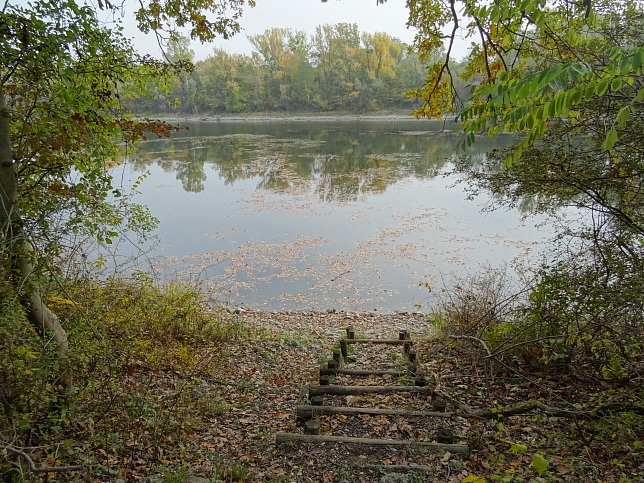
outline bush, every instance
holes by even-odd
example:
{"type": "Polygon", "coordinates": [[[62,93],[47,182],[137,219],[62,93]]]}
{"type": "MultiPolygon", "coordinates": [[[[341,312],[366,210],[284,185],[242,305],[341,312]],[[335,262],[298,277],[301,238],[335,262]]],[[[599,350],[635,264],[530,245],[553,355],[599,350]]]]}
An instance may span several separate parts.
{"type": "Polygon", "coordinates": [[[486,345],[496,359],[503,357],[516,363],[542,367],[555,364],[560,368],[573,364],[590,372],[592,376],[608,379],[620,379],[639,369],[643,354],[644,303],[642,283],[636,273],[629,276],[628,271],[620,270],[618,276],[607,277],[592,264],[580,263],[579,259],[571,259],[552,266],[542,266],[535,277],[520,285],[517,281],[526,277],[509,277],[507,270],[490,268],[470,278],[456,281],[451,288],[444,288],[439,298],[438,313],[432,317],[439,322],[444,334],[453,338],[464,336],[478,339],[486,345]]]}
{"type": "MultiPolygon", "coordinates": [[[[47,447],[56,448],[56,455],[65,463],[74,462],[79,449],[78,438],[103,438],[88,444],[122,446],[135,435],[137,444],[154,448],[154,438],[162,438],[183,427],[188,414],[187,401],[195,397],[191,389],[199,374],[206,374],[219,359],[218,347],[233,339],[249,335],[243,329],[220,320],[209,311],[202,294],[194,288],[175,284],[155,285],[149,278],[98,281],[86,280],[67,280],[43,299],[59,316],[68,334],[70,346],[69,363],[77,385],[70,401],[61,401],[56,379],[60,360],[53,346],[39,336],[24,315],[16,299],[4,299],[0,304],[0,401],[5,417],[0,418],[0,444],[39,447],[30,452],[37,461],[47,458],[47,447]]],[[[23,475],[13,457],[6,463],[0,463],[0,479],[22,481],[23,475]]]]}

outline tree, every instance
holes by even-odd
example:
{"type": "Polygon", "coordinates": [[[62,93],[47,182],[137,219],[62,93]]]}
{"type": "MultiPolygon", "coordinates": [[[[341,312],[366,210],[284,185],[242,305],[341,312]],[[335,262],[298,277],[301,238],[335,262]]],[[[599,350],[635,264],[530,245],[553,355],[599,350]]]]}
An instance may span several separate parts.
{"type": "Polygon", "coordinates": [[[266,89],[268,107],[275,108],[280,96],[280,88],[284,74],[283,66],[286,56],[290,54],[287,49],[287,39],[288,31],[285,29],[275,28],[266,30],[263,34],[248,36],[249,40],[255,49],[256,63],[261,66],[265,74],[264,85],[266,89]]]}
{"type": "MultiPolygon", "coordinates": [[[[120,139],[129,142],[142,137],[145,130],[168,136],[171,126],[160,122],[131,120],[121,110],[119,89],[125,82],[142,87],[154,76],[172,72],[170,65],[138,56],[117,29],[109,29],[98,21],[96,12],[71,0],[39,0],[24,6],[5,3],[0,15],[0,184],[0,268],[4,281],[1,287],[3,304],[23,307],[26,315],[37,330],[55,343],[64,367],[59,383],[68,391],[72,379],[63,364],[68,352],[67,336],[58,318],[43,302],[39,292],[40,280],[55,274],[54,259],[62,251],[64,235],[72,233],[91,235],[105,244],[118,234],[114,229],[123,223],[127,214],[109,202],[110,197],[121,197],[122,193],[112,185],[108,167],[119,158],[122,150],[114,141],[120,139]],[[54,228],[54,217],[65,222],[62,230],[54,228]]],[[[168,32],[172,39],[177,27],[192,25],[192,38],[208,39],[217,34],[227,36],[239,30],[237,20],[245,0],[227,0],[217,4],[196,0],[176,6],[175,2],[142,4],[136,15],[142,31],[168,32]],[[206,20],[203,10],[216,12],[218,16],[214,22],[206,20]],[[226,15],[227,9],[232,9],[230,19],[226,15]]],[[[115,5],[98,1],[100,8],[115,10],[115,5]]],[[[140,221],[150,223],[144,214],[140,221]]]]}
{"type": "Polygon", "coordinates": [[[420,28],[416,43],[427,54],[442,43],[442,29],[451,23],[451,33],[446,39],[448,53],[460,25],[480,39],[465,63],[464,75],[470,79],[470,93],[459,101],[447,57],[433,65],[424,88],[419,92],[426,104],[417,114],[432,116],[453,111],[466,133],[464,144],[469,146],[482,131],[492,137],[502,132],[521,133],[521,139],[512,148],[490,154],[484,166],[468,167],[461,165],[476,189],[490,189],[501,203],[522,204],[538,212],[551,212],[566,204],[582,210],[578,231],[566,226],[561,235],[569,238],[558,262],[542,270],[532,289],[525,319],[548,335],[567,334],[563,351],[581,350],[601,360],[601,375],[619,375],[622,365],[633,361],[643,329],[644,288],[638,280],[644,265],[642,257],[643,212],[642,113],[644,97],[644,44],[642,34],[644,11],[640,2],[607,0],[578,2],[502,1],[488,5],[472,1],[448,1],[441,12],[439,1],[409,1],[412,24],[420,28]]]}
{"type": "Polygon", "coordinates": [[[341,24],[318,26],[312,40],[313,60],[317,73],[317,81],[319,88],[319,92],[316,96],[316,101],[321,109],[345,109],[352,95],[357,93],[354,89],[354,82],[360,66],[359,58],[360,52],[360,39],[357,24],[339,23],[341,24]]]}
{"type": "Polygon", "coordinates": [[[263,108],[263,101],[264,85],[261,77],[251,59],[246,56],[229,54],[220,49],[216,49],[213,55],[204,60],[197,63],[196,71],[198,86],[196,95],[197,103],[200,109],[213,111],[218,113],[227,112],[245,112],[250,110],[263,108]]]}
{"type": "Polygon", "coordinates": [[[168,62],[178,71],[175,80],[179,82],[172,91],[176,102],[174,103],[181,110],[194,113],[196,108],[195,104],[196,86],[196,82],[193,77],[194,63],[194,52],[190,47],[190,43],[188,38],[183,36],[179,36],[169,40],[165,57],[168,62]]]}

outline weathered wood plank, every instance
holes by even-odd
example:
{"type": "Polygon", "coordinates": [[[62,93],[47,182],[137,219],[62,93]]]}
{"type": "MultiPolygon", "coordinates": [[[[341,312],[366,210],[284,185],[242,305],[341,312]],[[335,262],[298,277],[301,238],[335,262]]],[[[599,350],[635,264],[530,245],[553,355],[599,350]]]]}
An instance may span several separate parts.
{"type": "Polygon", "coordinates": [[[359,376],[382,375],[380,376],[390,375],[394,377],[401,377],[410,375],[409,371],[381,370],[372,370],[350,369],[333,369],[321,367],[320,372],[321,375],[336,375],[341,374],[346,375],[359,376]]]}
{"type": "Polygon", "coordinates": [[[309,398],[320,395],[350,395],[373,394],[383,394],[404,392],[425,393],[429,392],[432,388],[428,386],[363,386],[321,385],[319,386],[309,386],[308,390],[309,394],[309,398]]]}
{"type": "Polygon", "coordinates": [[[413,344],[413,341],[406,340],[392,339],[350,339],[346,339],[347,344],[365,343],[378,344],[399,345],[403,345],[406,343],[413,344]]]}
{"type": "Polygon", "coordinates": [[[309,435],[297,433],[288,433],[278,432],[276,435],[276,444],[281,444],[289,442],[308,442],[312,443],[317,442],[323,443],[328,442],[348,443],[359,444],[367,444],[371,446],[413,446],[448,451],[454,454],[469,455],[469,448],[467,445],[455,444],[450,444],[410,440],[373,439],[369,438],[348,437],[315,435],[309,435]]]}
{"type": "Polygon", "coordinates": [[[406,465],[402,465],[393,464],[389,465],[379,464],[357,464],[353,466],[361,469],[370,469],[380,471],[385,474],[389,472],[418,472],[429,473],[434,470],[429,466],[425,465],[413,464],[406,465]]]}
{"type": "Polygon", "coordinates": [[[413,416],[427,417],[450,418],[453,414],[446,412],[442,412],[414,410],[379,408],[346,407],[344,406],[324,406],[298,405],[296,408],[297,417],[301,419],[309,419],[315,414],[362,414],[385,415],[399,415],[407,417],[415,417],[413,416]]]}

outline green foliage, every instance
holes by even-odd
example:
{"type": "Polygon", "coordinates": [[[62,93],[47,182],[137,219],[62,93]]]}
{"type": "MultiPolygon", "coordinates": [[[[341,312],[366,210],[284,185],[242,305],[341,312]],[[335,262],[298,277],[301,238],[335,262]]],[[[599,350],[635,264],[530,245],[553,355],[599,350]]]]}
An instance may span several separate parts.
{"type": "Polygon", "coordinates": [[[578,108],[589,102],[600,102],[610,109],[601,111],[602,127],[596,134],[604,151],[613,150],[618,143],[619,131],[625,127],[633,112],[637,112],[644,97],[641,80],[644,51],[641,44],[641,6],[636,2],[605,1],[576,3],[565,0],[557,0],[546,5],[540,0],[502,1],[491,4],[465,0],[458,16],[454,4],[448,9],[442,8],[439,0],[414,0],[409,2],[411,26],[419,28],[415,42],[422,55],[430,55],[433,50],[447,43],[447,57],[430,67],[426,88],[421,92],[427,105],[417,113],[432,117],[454,109],[467,134],[466,144],[472,143],[474,134],[483,131],[492,136],[507,131],[527,133],[521,143],[512,152],[507,164],[520,160],[523,149],[530,146],[545,133],[551,120],[565,119],[572,124],[585,119],[578,108]],[[477,31],[480,35],[480,44],[474,47],[468,59],[465,74],[472,82],[470,94],[460,100],[455,97],[453,77],[447,60],[458,30],[462,25],[471,34],[477,31]],[[451,34],[445,41],[443,29],[452,26],[451,34]]]}
{"type": "MultiPolygon", "coordinates": [[[[75,321],[74,328],[70,328],[70,336],[77,352],[84,353],[88,345],[87,334],[98,331],[102,336],[101,346],[109,340],[109,356],[125,367],[142,366],[150,369],[181,370],[198,367],[202,355],[194,348],[208,346],[237,337],[242,337],[247,334],[238,327],[220,321],[209,313],[203,297],[197,289],[176,284],[165,284],[158,287],[150,280],[142,277],[138,280],[113,280],[106,283],[88,283],[84,281],[70,285],[66,292],[76,301],[72,308],[66,300],[48,299],[61,316],[75,321]],[[92,327],[86,326],[89,320],[92,327]]],[[[99,352],[91,357],[103,357],[105,353],[99,352]]]]}
{"type": "Polygon", "coordinates": [[[453,282],[440,293],[438,306],[432,320],[439,321],[439,330],[448,335],[473,337],[485,343],[494,357],[503,360],[506,367],[510,364],[520,364],[532,369],[555,370],[566,369],[570,364],[582,366],[596,377],[609,380],[622,380],[638,369],[644,353],[641,342],[644,323],[642,316],[644,308],[641,295],[642,287],[637,272],[627,276],[624,272],[611,280],[609,285],[597,283],[606,275],[576,261],[575,264],[563,262],[553,267],[544,267],[532,276],[529,272],[520,277],[509,277],[506,271],[489,269],[469,278],[453,282]]]}
{"type": "Polygon", "coordinates": [[[10,441],[13,437],[28,438],[41,426],[46,427],[56,426],[60,418],[64,417],[60,410],[61,401],[57,378],[60,361],[57,357],[55,348],[42,339],[27,319],[23,309],[16,299],[7,298],[0,302],[0,403],[4,414],[1,419],[3,423],[0,427],[0,438],[10,441]]]}
{"type": "Polygon", "coordinates": [[[242,482],[253,481],[252,473],[248,467],[240,463],[234,462],[219,462],[215,467],[213,476],[216,482],[242,482]]]}
{"type": "Polygon", "coordinates": [[[576,3],[563,0],[546,3],[531,0],[487,3],[464,0],[460,11],[438,8],[441,1],[419,0],[410,3],[410,23],[419,28],[416,44],[426,57],[443,44],[442,29],[450,24],[456,28],[447,39],[447,52],[460,25],[480,35],[480,44],[472,50],[463,73],[472,86],[465,96],[458,99],[448,58],[439,59],[430,68],[427,84],[420,92],[427,105],[417,114],[432,116],[452,110],[464,128],[464,145],[470,145],[480,132],[492,137],[509,131],[523,134],[513,147],[488,154],[485,161],[470,165],[465,157],[456,169],[467,176],[473,192],[488,191],[494,195],[494,203],[554,215],[564,207],[573,206],[565,215],[578,218],[561,226],[559,244],[553,245],[547,264],[528,283],[522,297],[508,305],[504,317],[486,321],[488,297],[481,286],[459,298],[449,291],[454,303],[442,312],[463,323],[459,331],[483,339],[497,356],[513,356],[529,366],[581,367],[599,378],[621,380],[635,372],[642,359],[644,288],[640,281],[644,219],[642,192],[644,167],[641,152],[643,126],[638,114],[643,108],[644,11],[640,2],[605,1],[576,3]]]}
{"type": "MultiPolygon", "coordinates": [[[[219,36],[227,38],[239,32],[241,28],[238,21],[242,14],[245,4],[252,8],[255,4],[255,0],[221,0],[216,3],[206,0],[190,0],[179,3],[168,0],[161,1],[140,2],[140,7],[135,14],[139,29],[144,33],[167,31],[174,37],[178,36],[181,27],[190,27],[190,37],[204,42],[212,40],[219,36]]],[[[106,2],[107,7],[111,5],[106,2]]]]}
{"type": "MultiPolygon", "coordinates": [[[[166,438],[183,427],[192,412],[206,411],[214,415],[225,413],[230,409],[216,394],[202,394],[197,377],[208,373],[225,354],[225,344],[233,338],[248,337],[251,333],[242,327],[222,322],[209,312],[204,298],[195,288],[171,284],[157,287],[143,276],[139,281],[116,280],[100,283],[87,279],[70,281],[46,298],[47,305],[58,312],[68,332],[71,348],[69,364],[79,382],[73,402],[84,428],[108,438],[106,432],[122,430],[110,444],[153,445],[154,438],[166,438]],[[167,387],[156,386],[146,375],[166,370],[167,387]]],[[[0,426],[0,438],[4,441],[23,440],[34,446],[55,442],[71,436],[66,458],[73,461],[79,448],[74,448],[74,439],[83,437],[83,429],[73,425],[74,416],[61,403],[57,382],[59,361],[54,347],[41,339],[22,313],[20,305],[6,298],[0,306],[0,402],[5,413],[0,426]]]]}
{"type": "Polygon", "coordinates": [[[251,56],[229,54],[219,49],[206,59],[196,63],[194,71],[178,74],[169,92],[155,91],[150,98],[138,96],[126,105],[137,113],[151,112],[168,114],[176,112],[193,114],[197,112],[223,113],[258,112],[301,112],[338,111],[365,112],[383,109],[403,109],[410,111],[418,106],[417,101],[407,97],[406,92],[421,83],[426,69],[416,54],[407,50],[407,46],[384,33],[360,34],[355,24],[320,25],[313,36],[308,36],[305,32],[276,28],[248,37],[255,50],[251,56]]]}
{"type": "Polygon", "coordinates": [[[594,270],[592,266],[562,264],[542,271],[530,295],[530,302],[525,308],[524,326],[529,328],[529,336],[542,339],[542,356],[545,363],[564,358],[569,361],[594,361],[592,366],[598,377],[609,379],[626,378],[627,372],[635,368],[643,353],[640,341],[642,336],[642,288],[637,276],[622,273],[623,277],[611,279],[608,284],[601,283],[606,274],[594,270]]]}

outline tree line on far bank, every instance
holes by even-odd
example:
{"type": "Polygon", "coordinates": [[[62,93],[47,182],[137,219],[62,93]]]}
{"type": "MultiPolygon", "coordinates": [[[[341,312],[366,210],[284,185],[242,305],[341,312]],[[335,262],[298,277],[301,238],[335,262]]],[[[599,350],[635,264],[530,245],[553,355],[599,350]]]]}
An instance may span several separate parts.
{"type": "MultiPolygon", "coordinates": [[[[341,23],[317,27],[314,34],[282,28],[267,29],[263,34],[247,36],[254,48],[252,55],[232,54],[216,48],[207,59],[194,63],[194,67],[178,72],[173,81],[164,87],[156,85],[150,86],[144,95],[133,96],[127,105],[135,114],[209,114],[267,112],[328,112],[332,111],[369,112],[381,110],[416,110],[423,104],[413,94],[424,82],[431,59],[423,60],[405,44],[386,33],[361,33],[356,24],[341,23]]],[[[195,60],[187,38],[178,38],[170,43],[166,54],[169,61],[188,65],[195,60]]],[[[437,51],[435,55],[439,58],[443,52],[437,51]]]]}

